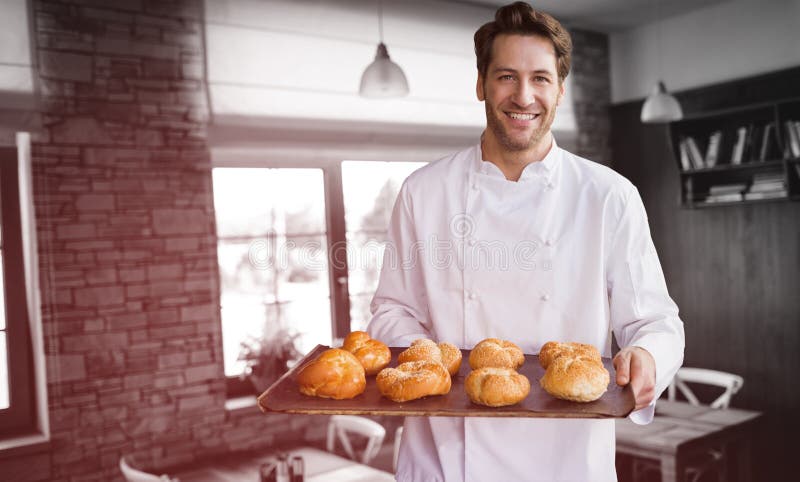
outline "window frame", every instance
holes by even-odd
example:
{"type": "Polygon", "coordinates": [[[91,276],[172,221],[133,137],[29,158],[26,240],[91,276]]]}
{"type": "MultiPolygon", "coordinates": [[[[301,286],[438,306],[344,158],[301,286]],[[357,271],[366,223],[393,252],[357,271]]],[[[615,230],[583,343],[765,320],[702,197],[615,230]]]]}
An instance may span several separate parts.
{"type": "Polygon", "coordinates": [[[17,163],[18,152],[16,148],[0,147],[0,226],[2,237],[3,264],[0,273],[3,277],[3,286],[5,290],[5,306],[0,308],[5,310],[6,318],[6,336],[10,394],[8,408],[0,410],[0,438],[5,438],[35,431],[37,427],[36,382],[33,358],[33,349],[26,293],[20,204],[19,171],[17,163]],[[11,299],[19,302],[10,303],[11,299]]]}

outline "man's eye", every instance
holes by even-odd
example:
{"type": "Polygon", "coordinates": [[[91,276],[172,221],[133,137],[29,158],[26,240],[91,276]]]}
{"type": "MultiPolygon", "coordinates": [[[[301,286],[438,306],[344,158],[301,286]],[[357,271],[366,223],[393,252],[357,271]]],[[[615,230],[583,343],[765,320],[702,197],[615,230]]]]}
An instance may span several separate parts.
{"type": "Polygon", "coordinates": [[[503,80],[513,80],[513,76],[511,75],[503,75],[498,79],[503,80]]]}
{"type": "Polygon", "coordinates": [[[549,82],[549,78],[542,76],[538,76],[534,78],[536,82],[549,82]]]}

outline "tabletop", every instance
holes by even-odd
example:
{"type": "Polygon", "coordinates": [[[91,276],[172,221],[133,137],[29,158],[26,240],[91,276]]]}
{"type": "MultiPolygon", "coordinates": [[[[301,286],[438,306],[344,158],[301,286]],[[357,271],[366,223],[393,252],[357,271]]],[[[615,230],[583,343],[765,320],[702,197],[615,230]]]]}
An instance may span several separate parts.
{"type": "MultiPolygon", "coordinates": [[[[289,456],[299,456],[303,458],[305,470],[305,482],[335,481],[340,482],[389,482],[395,480],[393,474],[351,460],[314,447],[302,447],[284,452],[289,456]]],[[[259,469],[262,464],[275,460],[277,454],[271,453],[247,458],[233,457],[226,459],[176,472],[172,476],[176,477],[182,482],[259,482],[259,469]]]]}
{"type": "Polygon", "coordinates": [[[724,409],[716,409],[706,406],[697,406],[684,402],[659,400],[656,405],[656,412],[653,421],[647,425],[636,425],[629,419],[616,419],[616,436],[617,450],[621,453],[660,460],[662,477],[665,482],[681,480],[682,474],[687,462],[694,456],[708,450],[718,444],[740,444],[740,453],[737,459],[740,466],[738,471],[745,479],[751,474],[749,442],[755,425],[762,412],[734,408],[724,409]]]}

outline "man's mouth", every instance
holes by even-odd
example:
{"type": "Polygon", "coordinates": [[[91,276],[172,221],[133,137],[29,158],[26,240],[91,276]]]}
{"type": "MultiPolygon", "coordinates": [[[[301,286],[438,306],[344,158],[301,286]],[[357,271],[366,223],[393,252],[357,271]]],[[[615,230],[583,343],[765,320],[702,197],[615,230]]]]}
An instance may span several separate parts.
{"type": "Polygon", "coordinates": [[[513,119],[518,120],[527,121],[532,120],[538,117],[541,114],[526,113],[506,112],[507,115],[513,119]]]}

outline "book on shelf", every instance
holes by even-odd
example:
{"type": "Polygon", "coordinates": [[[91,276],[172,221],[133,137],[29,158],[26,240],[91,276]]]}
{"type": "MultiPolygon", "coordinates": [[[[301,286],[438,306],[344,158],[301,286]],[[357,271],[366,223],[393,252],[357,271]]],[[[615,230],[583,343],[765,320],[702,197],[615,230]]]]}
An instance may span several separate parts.
{"type": "Polygon", "coordinates": [[[784,123],[785,141],[788,157],[796,158],[800,158],[800,122],[790,120],[786,120],[784,123]]]}
{"type": "Polygon", "coordinates": [[[769,182],[757,183],[753,183],[748,190],[748,192],[765,192],[779,190],[785,190],[786,184],[782,181],[769,182]]]}
{"type": "Polygon", "coordinates": [[[690,160],[694,169],[701,169],[705,167],[703,157],[696,141],[693,137],[687,136],[685,139],[685,141],[690,160]]]}
{"type": "Polygon", "coordinates": [[[748,192],[744,194],[744,200],[770,199],[774,199],[785,198],[787,195],[787,191],[784,189],[780,190],[769,191],[759,192],[748,192]]]}
{"type": "Polygon", "coordinates": [[[773,170],[768,172],[760,172],[753,175],[752,179],[754,183],[767,183],[779,181],[782,182],[784,179],[784,175],[782,171],[773,170]]]}
{"type": "Polygon", "coordinates": [[[705,166],[709,168],[714,167],[717,163],[718,158],[721,145],[722,137],[722,131],[718,130],[710,134],[707,146],[705,158],[705,166]]]}
{"type": "Polygon", "coordinates": [[[746,127],[741,127],[737,129],[736,138],[732,152],[730,163],[733,165],[737,165],[742,163],[744,151],[748,128],[746,127]]]}
{"type": "Polygon", "coordinates": [[[689,156],[688,149],[686,143],[683,138],[679,143],[679,150],[681,166],[683,171],[687,171],[692,169],[692,165],[689,156]]]}
{"type": "Polygon", "coordinates": [[[757,144],[759,138],[760,138],[763,127],[752,123],[748,128],[744,148],[742,159],[742,162],[756,161],[759,155],[757,144]]]}
{"type": "Polygon", "coordinates": [[[710,187],[708,191],[710,196],[711,195],[715,196],[728,194],[741,193],[747,190],[747,183],[733,183],[731,184],[726,184],[714,185],[710,187]]]}
{"type": "Polygon", "coordinates": [[[771,122],[764,126],[762,133],[758,157],[757,160],[763,162],[771,159],[774,155],[775,148],[777,147],[777,140],[775,130],[775,122],[771,122]]]}
{"type": "Polygon", "coordinates": [[[725,202],[734,202],[743,200],[743,194],[740,192],[736,193],[716,194],[714,195],[710,194],[703,200],[708,203],[725,202]]]}

